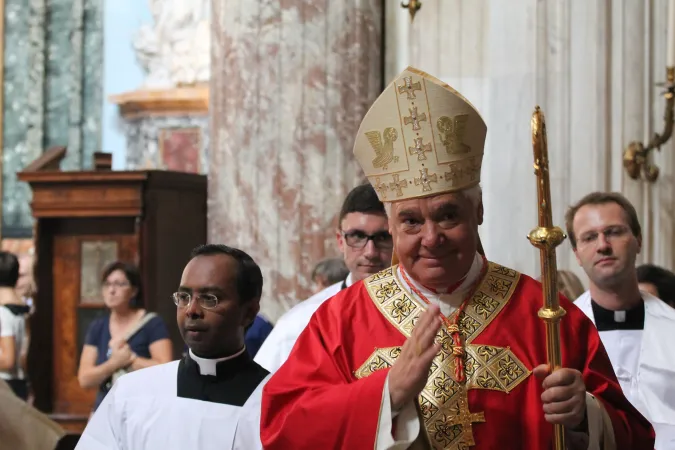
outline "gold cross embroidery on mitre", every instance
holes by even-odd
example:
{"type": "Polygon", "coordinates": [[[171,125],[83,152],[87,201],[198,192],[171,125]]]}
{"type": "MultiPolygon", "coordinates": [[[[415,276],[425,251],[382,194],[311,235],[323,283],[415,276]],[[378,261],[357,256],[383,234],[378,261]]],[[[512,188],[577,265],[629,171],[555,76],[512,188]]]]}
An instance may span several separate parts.
{"type": "MultiPolygon", "coordinates": [[[[508,302],[518,283],[520,273],[490,262],[488,271],[459,319],[459,326],[464,344],[464,359],[466,382],[458,383],[454,378],[454,363],[453,352],[459,351],[454,345],[449,331],[444,327],[439,332],[435,340],[441,345],[441,350],[432,363],[428,380],[418,399],[425,430],[433,448],[447,450],[465,450],[475,444],[473,429],[474,424],[486,422],[485,412],[471,410],[468,399],[468,390],[481,389],[509,393],[529,376],[530,372],[509,348],[475,344],[471,343],[492,321],[508,302]]],[[[417,320],[426,307],[408,291],[396,274],[397,265],[370,277],[364,281],[370,296],[378,309],[393,326],[406,337],[410,336],[417,320]]],[[[355,372],[356,378],[362,378],[394,364],[401,351],[401,347],[378,348],[355,372]]]]}
{"type": "Polygon", "coordinates": [[[380,194],[383,199],[386,199],[387,191],[387,185],[381,182],[379,177],[376,177],[375,183],[373,185],[374,188],[378,194],[380,194]]]}
{"type": "Polygon", "coordinates": [[[403,84],[398,86],[397,85],[399,94],[407,93],[407,99],[410,100],[416,99],[415,91],[421,90],[421,84],[419,81],[415,82],[412,81],[412,77],[403,77],[403,84]]]}
{"type": "Polygon", "coordinates": [[[417,154],[418,161],[427,160],[425,153],[428,153],[432,151],[432,147],[430,143],[423,144],[423,138],[414,138],[415,146],[413,147],[409,147],[409,151],[410,155],[417,154]]]}
{"type": "Polygon", "coordinates": [[[397,197],[399,197],[403,195],[403,193],[402,189],[407,187],[407,183],[406,179],[400,180],[399,179],[399,174],[393,174],[392,176],[393,180],[390,184],[389,182],[389,188],[391,191],[395,191],[397,197]]]}
{"type": "Polygon", "coordinates": [[[427,120],[425,113],[418,114],[417,107],[412,107],[414,108],[409,108],[410,116],[404,117],[403,119],[404,125],[413,124],[412,128],[415,132],[421,129],[420,123],[427,120]]]}
{"type": "Polygon", "coordinates": [[[418,170],[420,171],[420,177],[414,178],[414,182],[415,186],[422,185],[422,191],[430,191],[432,190],[431,186],[431,182],[437,183],[437,174],[429,174],[427,168],[418,170]]]}

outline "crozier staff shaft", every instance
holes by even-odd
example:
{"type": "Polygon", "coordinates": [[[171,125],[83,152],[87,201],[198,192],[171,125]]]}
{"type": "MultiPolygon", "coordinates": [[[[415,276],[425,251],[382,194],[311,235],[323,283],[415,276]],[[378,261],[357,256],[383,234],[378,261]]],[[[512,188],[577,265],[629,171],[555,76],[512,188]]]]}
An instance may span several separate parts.
{"type": "MultiPolygon", "coordinates": [[[[538,215],[538,227],[531,231],[528,238],[532,245],[538,248],[540,253],[541,276],[543,292],[543,306],[537,314],[545,322],[546,330],[548,364],[552,371],[559,369],[562,364],[559,322],[566,312],[560,305],[558,295],[557,280],[556,247],[562,243],[566,237],[561,228],[553,226],[551,203],[549,171],[548,154],[545,121],[544,116],[537,105],[533,114],[531,121],[532,140],[534,156],[534,167],[537,185],[538,215]]],[[[558,424],[554,426],[554,441],[556,450],[565,450],[564,430],[562,425],[558,424]]]]}

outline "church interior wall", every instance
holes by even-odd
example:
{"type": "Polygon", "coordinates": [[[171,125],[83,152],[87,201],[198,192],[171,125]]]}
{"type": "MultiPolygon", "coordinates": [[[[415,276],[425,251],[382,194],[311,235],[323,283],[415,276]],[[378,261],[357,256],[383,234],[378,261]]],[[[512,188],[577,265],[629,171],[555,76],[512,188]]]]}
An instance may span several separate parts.
{"type": "MultiPolygon", "coordinates": [[[[381,87],[407,65],[414,65],[442,78],[469,98],[483,114],[489,129],[483,172],[483,187],[486,216],[481,232],[488,257],[537,277],[539,256],[524,237],[537,222],[529,118],[538,103],[547,116],[555,224],[562,225],[565,208],[593,189],[622,191],[636,206],[644,227],[644,245],[639,261],[675,268],[673,195],[675,166],[672,139],[653,158],[662,171],[656,183],[630,180],[622,166],[622,150],[633,140],[644,141],[662,129],[664,102],[657,84],[665,78],[667,0],[643,2],[608,2],[601,0],[566,0],[558,2],[466,0],[426,1],[412,23],[407,11],[396,4],[363,1],[337,2],[322,9],[301,9],[298,2],[274,7],[263,1],[234,12],[222,11],[226,2],[215,1],[221,18],[212,22],[214,40],[224,48],[235,48],[233,43],[245,42],[251,53],[212,51],[218,68],[209,86],[221,89],[209,99],[217,104],[208,118],[203,110],[158,111],[163,114],[126,121],[139,126],[125,129],[119,107],[110,96],[143,91],[146,77],[134,49],[134,40],[142,26],[165,20],[164,30],[185,15],[195,22],[180,31],[186,39],[200,39],[206,2],[198,1],[201,13],[173,7],[170,13],[157,8],[162,2],[126,0],[5,0],[2,208],[2,238],[31,238],[30,189],[14,175],[53,144],[69,146],[62,170],[89,169],[94,151],[112,152],[114,169],[173,168],[215,174],[210,181],[210,238],[249,248],[268,268],[269,287],[286,292],[268,310],[274,318],[309,292],[311,267],[319,258],[335,254],[334,238],[335,216],[343,194],[361,179],[351,158],[351,143],[361,117],[381,87]],[[276,205],[279,186],[285,199],[272,213],[260,207],[253,212],[255,227],[234,227],[250,213],[231,214],[241,202],[238,196],[276,205]],[[160,157],[163,129],[178,130],[168,140],[175,154],[190,151],[190,157],[160,157]],[[223,83],[242,60],[256,82],[223,83]],[[304,217],[288,217],[281,210],[289,204],[304,217]],[[268,166],[270,148],[284,156],[268,166]],[[381,12],[384,16],[384,48],[380,44],[381,12]],[[251,125],[256,130],[254,138],[242,134],[251,125]],[[210,118],[218,129],[208,131],[210,118]],[[269,55],[266,61],[250,55],[269,55]],[[252,154],[241,149],[258,147],[252,154]],[[210,141],[219,148],[209,152],[210,141]],[[359,67],[355,80],[348,77],[359,67]]],[[[559,267],[582,275],[567,241],[558,250],[559,267]]],[[[178,93],[176,86],[165,86],[165,95],[178,93]]],[[[179,38],[172,45],[184,50],[179,38]]]]}
{"type": "MultiPolygon", "coordinates": [[[[500,2],[485,0],[426,1],[411,24],[407,10],[391,8],[387,10],[385,81],[389,81],[409,63],[435,74],[465,95],[481,112],[489,127],[482,176],[486,220],[480,231],[488,257],[534,276],[539,276],[539,255],[524,237],[536,224],[536,196],[530,132],[530,118],[536,104],[541,105],[547,120],[554,222],[563,227],[565,209],[590,191],[603,190],[623,192],[636,207],[644,229],[644,244],[638,262],[651,262],[672,269],[674,265],[673,244],[673,175],[675,168],[674,147],[672,138],[654,158],[662,173],[656,183],[631,180],[622,167],[622,152],[632,140],[645,141],[663,128],[664,100],[656,83],[665,81],[667,0],[644,2],[616,2],[577,0],[554,2],[523,0],[500,2]]],[[[575,271],[585,283],[586,278],[577,264],[568,240],[558,250],[558,267],[575,271]]]]}

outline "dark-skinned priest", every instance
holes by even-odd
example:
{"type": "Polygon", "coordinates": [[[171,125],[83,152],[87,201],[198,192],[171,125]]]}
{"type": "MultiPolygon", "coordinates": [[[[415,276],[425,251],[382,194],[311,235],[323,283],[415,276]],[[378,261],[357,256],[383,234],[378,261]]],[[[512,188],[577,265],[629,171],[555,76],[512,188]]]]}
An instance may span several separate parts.
{"type": "Polygon", "coordinates": [[[183,449],[218,450],[228,449],[247,450],[261,449],[259,427],[262,384],[269,373],[252,360],[244,345],[245,330],[253,321],[258,311],[263,283],[261,270],[251,257],[243,251],[223,245],[208,244],[195,249],[183,272],[177,292],[172,296],[177,307],[177,323],[189,351],[183,359],[133,372],[123,376],[117,381],[87,426],[79,442],[78,449],[161,450],[183,449]]]}
{"type": "MultiPolygon", "coordinates": [[[[552,449],[553,424],[563,424],[569,449],[653,449],[653,428],[625,399],[594,325],[568,300],[560,299],[567,313],[561,324],[563,368],[550,373],[547,362],[545,327],[537,312],[542,306],[542,285],[530,277],[488,260],[480,253],[478,227],[484,220],[480,176],[487,127],[477,110],[459,93],[435,77],[408,67],[386,88],[367,113],[355,139],[354,155],[387,209],[394,246],[395,265],[341,291],[317,310],[286,361],[263,388],[261,438],[265,450],[342,449],[552,449]]],[[[522,252],[528,244],[502,243],[522,252]]],[[[505,151],[492,157],[508,158],[505,151]]]]}

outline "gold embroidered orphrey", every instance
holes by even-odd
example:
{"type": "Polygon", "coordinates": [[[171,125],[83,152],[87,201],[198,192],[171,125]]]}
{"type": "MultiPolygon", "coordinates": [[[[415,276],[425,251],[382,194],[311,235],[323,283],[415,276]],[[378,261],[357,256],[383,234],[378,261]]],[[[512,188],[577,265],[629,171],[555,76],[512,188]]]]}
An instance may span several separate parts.
{"type": "MultiPolygon", "coordinates": [[[[465,344],[465,364],[466,382],[461,384],[454,380],[454,359],[452,355],[453,341],[444,326],[435,339],[441,346],[441,351],[433,361],[427,384],[418,398],[428,438],[434,449],[453,450],[465,450],[474,445],[472,423],[485,422],[484,412],[471,411],[468,402],[468,389],[484,389],[509,393],[530,375],[529,371],[510,349],[487,345],[476,345],[470,344],[492,321],[506,305],[516,288],[520,276],[518,272],[490,262],[487,272],[475,293],[468,303],[459,320],[460,331],[465,344]]],[[[365,279],[365,284],[371,298],[381,312],[404,336],[409,337],[421,313],[427,308],[409,293],[396,275],[397,265],[365,279]]],[[[378,370],[391,367],[401,351],[401,347],[391,347],[376,350],[355,373],[356,378],[363,378],[378,370]]]]}

